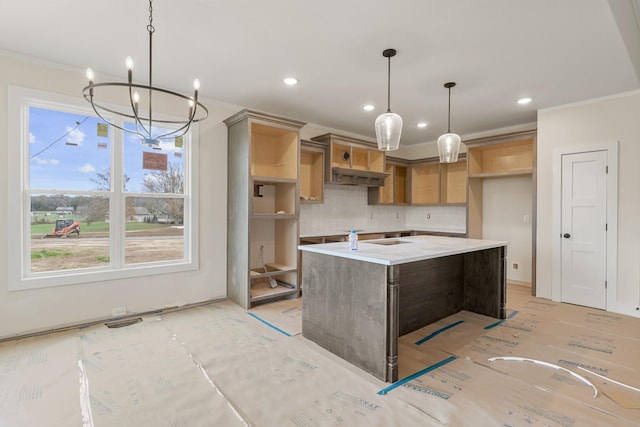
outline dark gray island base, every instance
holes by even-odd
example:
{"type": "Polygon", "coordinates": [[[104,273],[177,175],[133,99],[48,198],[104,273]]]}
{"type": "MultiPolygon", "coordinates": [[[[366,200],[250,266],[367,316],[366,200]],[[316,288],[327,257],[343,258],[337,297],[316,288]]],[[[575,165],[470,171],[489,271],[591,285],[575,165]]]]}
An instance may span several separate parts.
{"type": "Polygon", "coordinates": [[[303,336],[383,381],[394,382],[398,380],[398,337],[462,310],[466,310],[500,319],[506,318],[506,243],[456,238],[423,236],[404,239],[391,239],[405,244],[360,243],[360,251],[347,252],[342,243],[302,246],[303,295],[302,332],[303,336]]]}

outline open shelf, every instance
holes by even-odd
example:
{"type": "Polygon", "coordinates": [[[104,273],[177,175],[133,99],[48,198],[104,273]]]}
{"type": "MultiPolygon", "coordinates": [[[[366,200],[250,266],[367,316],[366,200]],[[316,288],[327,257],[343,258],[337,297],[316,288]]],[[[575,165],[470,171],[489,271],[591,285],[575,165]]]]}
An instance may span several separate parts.
{"type": "Polygon", "coordinates": [[[378,150],[374,143],[350,137],[328,133],[311,138],[313,142],[326,144],[327,160],[325,167],[325,181],[329,183],[353,185],[374,186],[381,187],[387,175],[385,171],[385,152],[378,150]]]}
{"type": "Polygon", "coordinates": [[[368,170],[376,172],[385,172],[385,152],[375,149],[368,149],[369,159],[369,166],[368,170]]]}
{"type": "Polygon", "coordinates": [[[254,215],[281,215],[285,214],[296,215],[296,181],[286,182],[276,182],[259,179],[253,179],[254,190],[252,202],[254,215]]]}
{"type": "Polygon", "coordinates": [[[393,165],[393,183],[394,193],[393,204],[407,204],[407,189],[408,171],[408,167],[400,165],[393,165]]]}
{"type": "Polygon", "coordinates": [[[474,147],[470,147],[468,156],[469,166],[469,178],[483,178],[507,176],[521,174],[531,174],[533,170],[533,139],[526,139],[496,144],[474,147]]]}
{"type": "Polygon", "coordinates": [[[393,177],[394,166],[391,164],[387,164],[386,167],[385,172],[389,174],[389,178],[385,179],[385,183],[379,190],[379,198],[378,202],[381,204],[392,204],[394,197],[394,175],[393,177]]]}
{"type": "Polygon", "coordinates": [[[351,150],[350,146],[334,143],[331,152],[331,163],[332,167],[349,168],[351,167],[351,150]]]}
{"type": "Polygon", "coordinates": [[[262,267],[256,267],[251,269],[250,272],[251,279],[266,277],[275,277],[282,274],[294,272],[296,271],[296,267],[275,263],[265,263],[266,270],[262,267]]]}
{"type": "Polygon", "coordinates": [[[361,170],[370,170],[369,165],[369,153],[367,148],[361,147],[351,146],[351,168],[361,170]]]}
{"type": "Polygon", "coordinates": [[[292,130],[252,123],[251,128],[251,175],[256,176],[297,179],[298,161],[298,132],[292,130]]]}
{"type": "Polygon", "coordinates": [[[248,310],[257,302],[266,302],[280,298],[299,296],[298,244],[299,236],[299,185],[300,153],[299,130],[305,123],[250,110],[243,110],[224,120],[228,130],[227,164],[229,172],[227,198],[227,297],[248,310]],[[278,284],[271,289],[270,282],[275,280],[278,284]]]}
{"type": "Polygon", "coordinates": [[[296,295],[299,291],[296,289],[279,283],[277,287],[272,288],[267,280],[262,280],[252,284],[251,289],[250,302],[255,303],[273,299],[277,299],[291,295],[296,295]]]}
{"type": "Polygon", "coordinates": [[[299,188],[300,199],[302,203],[322,203],[324,195],[323,193],[324,187],[324,151],[311,149],[301,148],[300,159],[300,190],[299,188]]]}
{"type": "Polygon", "coordinates": [[[455,163],[441,164],[441,202],[447,204],[462,204],[466,203],[467,181],[467,167],[466,160],[460,160],[455,163]]]}
{"type": "Polygon", "coordinates": [[[409,178],[408,173],[409,169],[408,165],[398,163],[394,160],[389,160],[387,157],[387,162],[385,166],[385,173],[389,175],[384,181],[384,185],[378,188],[370,188],[368,195],[368,204],[373,205],[377,204],[396,205],[404,205],[408,203],[408,186],[409,178]]]}
{"type": "Polygon", "coordinates": [[[440,201],[440,178],[439,174],[440,166],[438,162],[430,162],[426,163],[412,165],[411,170],[411,204],[438,204],[440,201]]]}

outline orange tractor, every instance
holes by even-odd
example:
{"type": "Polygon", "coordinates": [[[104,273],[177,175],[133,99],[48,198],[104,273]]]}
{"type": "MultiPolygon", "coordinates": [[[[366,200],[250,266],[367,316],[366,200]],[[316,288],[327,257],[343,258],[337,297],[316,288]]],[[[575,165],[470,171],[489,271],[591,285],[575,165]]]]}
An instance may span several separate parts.
{"type": "Polygon", "coordinates": [[[52,231],[54,236],[59,236],[63,238],[67,237],[71,234],[76,234],[78,237],[80,233],[80,224],[78,221],[71,219],[58,219],[52,231]]]}

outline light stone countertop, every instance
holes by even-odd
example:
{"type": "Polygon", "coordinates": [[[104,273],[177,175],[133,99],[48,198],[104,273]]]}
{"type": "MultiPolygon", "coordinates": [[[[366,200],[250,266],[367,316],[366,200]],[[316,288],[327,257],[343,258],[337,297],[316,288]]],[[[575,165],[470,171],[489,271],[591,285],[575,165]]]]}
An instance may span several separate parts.
{"type": "Polygon", "coordinates": [[[417,236],[358,241],[358,250],[350,250],[345,242],[304,245],[297,246],[299,250],[386,265],[394,265],[459,254],[498,247],[507,246],[507,241],[498,241],[471,239],[454,237],[432,236],[425,235],[417,236]],[[398,244],[381,244],[379,243],[402,242],[398,244]]]}

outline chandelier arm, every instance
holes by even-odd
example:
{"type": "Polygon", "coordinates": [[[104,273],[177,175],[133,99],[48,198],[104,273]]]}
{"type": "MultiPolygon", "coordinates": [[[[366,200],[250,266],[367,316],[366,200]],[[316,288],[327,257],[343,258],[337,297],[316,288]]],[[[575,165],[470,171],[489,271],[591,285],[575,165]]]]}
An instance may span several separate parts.
{"type": "MultiPolygon", "coordinates": [[[[128,87],[128,83],[118,82],[105,82],[101,83],[96,83],[86,86],[83,90],[84,96],[87,101],[97,106],[101,109],[120,116],[135,120],[135,116],[111,109],[92,101],[92,96],[86,92],[91,88],[95,88],[115,86],[120,87],[128,87]]],[[[146,85],[136,84],[131,84],[132,87],[146,90],[149,89],[163,93],[168,95],[175,96],[187,101],[193,101],[193,98],[170,90],[159,88],[152,88],[146,85]]],[[[198,110],[202,110],[204,113],[203,117],[197,118],[194,117],[193,122],[198,122],[204,120],[208,117],[208,110],[205,105],[199,101],[194,103],[198,110]]],[[[153,120],[159,123],[168,124],[178,124],[185,123],[185,120],[153,120]]],[[[142,120],[146,120],[146,118],[142,118],[142,120]]],[[[196,110],[194,107],[194,114],[196,110]]]]}
{"type": "Polygon", "coordinates": [[[183,126],[170,132],[156,136],[155,139],[166,139],[179,137],[183,136],[189,131],[191,124],[192,123],[188,123],[183,126]]]}
{"type": "Polygon", "coordinates": [[[133,97],[132,89],[137,86],[132,85],[132,74],[130,69],[129,72],[128,88],[130,105],[133,112],[133,117],[136,128],[136,131],[134,132],[144,138],[151,138],[151,127],[148,129],[146,128],[140,119],[138,112],[138,105],[134,102],[133,97]],[[140,133],[139,127],[141,127],[144,133],[140,133]]]}
{"type": "Polygon", "coordinates": [[[88,99],[91,104],[94,111],[100,119],[112,126],[116,128],[126,132],[135,134],[144,139],[145,135],[139,133],[139,132],[128,129],[115,123],[110,119],[104,116],[100,112],[96,107],[100,107],[102,110],[114,113],[119,115],[119,113],[109,109],[103,107],[98,104],[96,104],[88,99]]]}

